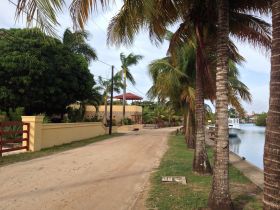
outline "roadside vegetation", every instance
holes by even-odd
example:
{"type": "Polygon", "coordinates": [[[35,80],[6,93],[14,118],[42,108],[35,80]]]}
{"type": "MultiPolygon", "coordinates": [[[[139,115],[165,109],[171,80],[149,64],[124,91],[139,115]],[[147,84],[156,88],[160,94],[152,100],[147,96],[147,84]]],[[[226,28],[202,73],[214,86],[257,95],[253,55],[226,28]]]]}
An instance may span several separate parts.
{"type": "Polygon", "coordinates": [[[9,116],[10,110],[14,111],[19,108],[23,108],[24,115],[31,115],[44,114],[52,119],[56,118],[56,122],[63,120],[62,117],[67,111],[67,106],[78,101],[95,105],[100,103],[101,95],[95,90],[96,84],[94,78],[89,69],[90,61],[97,58],[95,51],[86,42],[88,35],[86,32],[71,32],[68,28],[65,32],[62,41],[46,35],[37,29],[14,29],[6,30],[2,29],[1,31],[11,38],[5,39],[0,39],[0,96],[1,112],[9,116]]]}
{"type": "Polygon", "coordinates": [[[258,114],[256,118],[256,123],[254,123],[258,126],[266,126],[267,114],[268,113],[263,112],[265,113],[258,114]]]}
{"type": "MultiPolygon", "coordinates": [[[[171,136],[169,140],[169,148],[164,156],[158,169],[151,177],[151,186],[146,205],[148,209],[169,210],[177,210],[206,208],[208,197],[211,187],[211,176],[201,176],[194,173],[192,171],[193,149],[186,149],[186,144],[183,135],[179,135],[177,136],[171,136]],[[161,176],[185,176],[187,180],[187,185],[183,185],[176,183],[161,183],[161,176]]],[[[235,209],[254,210],[262,210],[262,191],[252,183],[239,171],[230,165],[229,170],[229,175],[231,194],[235,209]]],[[[213,163],[213,151],[211,148],[207,148],[210,162],[213,163]]]]}

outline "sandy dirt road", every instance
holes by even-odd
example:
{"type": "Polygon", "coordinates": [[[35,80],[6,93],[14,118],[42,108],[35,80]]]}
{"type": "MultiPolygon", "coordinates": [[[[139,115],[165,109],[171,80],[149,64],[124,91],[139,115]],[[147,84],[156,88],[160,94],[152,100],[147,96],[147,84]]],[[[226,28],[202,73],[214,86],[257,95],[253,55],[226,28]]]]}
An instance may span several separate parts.
{"type": "Polygon", "coordinates": [[[24,162],[13,164],[0,168],[0,209],[7,210],[41,210],[45,209],[52,210],[68,209],[75,210],[109,210],[144,209],[143,192],[149,181],[149,177],[152,171],[158,166],[160,159],[166,150],[168,135],[175,128],[165,128],[167,129],[145,130],[128,134],[124,136],[114,138],[57,154],[24,162]]]}

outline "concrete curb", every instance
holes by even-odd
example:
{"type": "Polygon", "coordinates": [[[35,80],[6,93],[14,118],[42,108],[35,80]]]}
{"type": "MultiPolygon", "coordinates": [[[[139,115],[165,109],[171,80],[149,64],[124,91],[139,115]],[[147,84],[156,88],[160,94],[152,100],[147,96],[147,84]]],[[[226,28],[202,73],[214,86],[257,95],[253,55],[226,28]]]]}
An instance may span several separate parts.
{"type": "Polygon", "coordinates": [[[263,170],[257,167],[245,160],[242,160],[239,156],[232,152],[230,152],[229,156],[230,162],[233,166],[239,170],[250,180],[260,188],[263,189],[264,181],[264,177],[263,170]]]}

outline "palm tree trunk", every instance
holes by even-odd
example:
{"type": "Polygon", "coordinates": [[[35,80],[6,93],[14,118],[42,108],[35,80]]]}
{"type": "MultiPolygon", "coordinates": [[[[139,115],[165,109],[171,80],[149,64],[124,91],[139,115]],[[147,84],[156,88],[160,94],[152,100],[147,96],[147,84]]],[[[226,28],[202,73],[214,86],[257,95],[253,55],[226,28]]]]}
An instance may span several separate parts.
{"type": "Polygon", "coordinates": [[[186,125],[185,140],[186,138],[187,147],[190,149],[195,149],[195,137],[194,139],[195,134],[193,126],[193,117],[191,112],[192,111],[188,109],[187,114],[186,125]]]}
{"type": "Polygon", "coordinates": [[[218,10],[218,31],[217,54],[216,88],[216,143],[214,161],[213,176],[211,194],[210,192],[208,204],[211,209],[220,210],[226,210],[233,209],[233,205],[230,197],[229,188],[229,177],[228,173],[229,163],[229,145],[228,122],[228,87],[227,83],[228,79],[228,50],[229,28],[229,4],[228,0],[220,0],[218,10]]]}
{"type": "Polygon", "coordinates": [[[204,104],[204,96],[203,92],[202,75],[202,69],[203,67],[201,63],[201,55],[202,57],[200,50],[196,50],[196,78],[195,99],[195,122],[196,126],[195,143],[195,148],[193,164],[193,171],[199,174],[211,174],[212,170],[209,162],[208,157],[206,150],[205,143],[205,135],[204,104]]]}
{"type": "Polygon", "coordinates": [[[189,116],[189,112],[190,111],[186,110],[184,116],[184,134],[187,147],[188,147],[189,135],[189,128],[188,130],[189,126],[189,122],[188,118],[189,116]]]}
{"type": "Polygon", "coordinates": [[[280,0],[273,0],[272,9],[272,19],[273,33],[271,57],[271,66],[270,89],[270,95],[268,116],[267,119],[266,134],[264,150],[264,191],[263,202],[265,210],[280,210],[280,125],[280,90],[279,86],[280,80],[280,41],[279,43],[280,35],[280,29],[279,25],[280,21],[280,0]]]}
{"type": "Polygon", "coordinates": [[[126,69],[123,69],[123,78],[124,82],[123,93],[123,117],[122,120],[123,118],[122,123],[124,126],[125,114],[126,109],[125,111],[126,99],[126,69]]]}
{"type": "MultiPolygon", "coordinates": [[[[187,122],[187,111],[183,111],[184,115],[183,113],[183,134],[186,134],[187,122]]],[[[187,142],[187,139],[186,140],[187,142]]]]}

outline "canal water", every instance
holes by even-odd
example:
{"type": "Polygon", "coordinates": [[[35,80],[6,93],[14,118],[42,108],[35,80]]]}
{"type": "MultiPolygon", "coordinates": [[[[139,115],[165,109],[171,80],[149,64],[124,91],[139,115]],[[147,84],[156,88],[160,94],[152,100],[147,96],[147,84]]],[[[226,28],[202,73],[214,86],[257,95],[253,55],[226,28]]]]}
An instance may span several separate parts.
{"type": "Polygon", "coordinates": [[[229,139],[230,145],[230,151],[234,152],[236,154],[241,157],[245,157],[247,161],[251,163],[261,169],[263,169],[263,155],[265,136],[265,127],[260,127],[253,124],[240,124],[240,129],[238,132],[238,137],[233,137],[229,139]]]}

